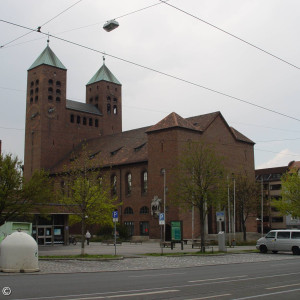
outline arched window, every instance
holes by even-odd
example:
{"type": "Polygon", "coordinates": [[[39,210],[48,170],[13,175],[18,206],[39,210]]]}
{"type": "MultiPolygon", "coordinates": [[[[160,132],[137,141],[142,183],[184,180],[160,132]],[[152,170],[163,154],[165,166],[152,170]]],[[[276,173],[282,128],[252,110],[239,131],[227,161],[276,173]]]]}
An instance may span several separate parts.
{"type": "Polygon", "coordinates": [[[48,90],[49,93],[53,93],[53,88],[51,87],[49,87],[48,90]]]}
{"type": "Polygon", "coordinates": [[[129,195],[131,194],[132,188],[132,177],[131,173],[127,173],[126,176],[126,194],[129,195]]]}
{"type": "Polygon", "coordinates": [[[93,102],[93,98],[92,96],[89,100],[90,104],[91,103],[93,102]]]}
{"type": "Polygon", "coordinates": [[[51,79],[49,79],[48,82],[49,85],[53,85],[53,80],[51,79]]]}
{"type": "Polygon", "coordinates": [[[61,98],[60,100],[60,97],[56,97],[56,102],[60,102],[61,98]]]}
{"type": "Polygon", "coordinates": [[[53,99],[52,95],[49,95],[48,98],[49,101],[52,101],[53,99]]]}
{"type": "Polygon", "coordinates": [[[107,104],[107,114],[110,114],[111,112],[111,105],[109,104],[107,104]]]}
{"type": "Polygon", "coordinates": [[[117,177],[114,173],[111,177],[112,194],[112,195],[116,195],[117,193],[117,177]]]}
{"type": "Polygon", "coordinates": [[[113,114],[116,115],[117,115],[117,106],[115,104],[113,107],[113,114]]]}
{"type": "Polygon", "coordinates": [[[37,86],[39,83],[39,79],[37,79],[35,83],[37,86]]]}
{"type": "Polygon", "coordinates": [[[56,86],[60,87],[61,86],[61,82],[60,81],[56,81],[56,86]]]}
{"type": "Polygon", "coordinates": [[[89,118],[89,126],[93,126],[93,119],[91,118],[89,118]]]}
{"type": "Polygon", "coordinates": [[[56,94],[60,95],[61,94],[61,90],[60,89],[56,89],[56,94]]]}
{"type": "Polygon", "coordinates": [[[30,95],[33,95],[33,90],[31,88],[30,93],[30,95]]]}
{"type": "Polygon", "coordinates": [[[32,80],[31,85],[32,88],[34,84],[34,83],[32,80]]]}
{"type": "Polygon", "coordinates": [[[97,95],[95,98],[95,102],[98,102],[99,97],[97,95]]]}
{"type": "Polygon", "coordinates": [[[72,113],[70,116],[70,122],[73,123],[74,123],[74,115],[72,113]]]}
{"type": "Polygon", "coordinates": [[[146,194],[147,193],[148,185],[148,173],[147,171],[143,171],[142,173],[141,184],[142,182],[141,186],[142,184],[141,189],[143,194],[146,194]]]}
{"type": "Polygon", "coordinates": [[[141,214],[149,214],[149,208],[147,206],[143,206],[142,208],[141,206],[140,213],[141,214]]]}
{"type": "Polygon", "coordinates": [[[98,119],[95,119],[95,127],[98,127],[98,119]]]}
{"type": "Polygon", "coordinates": [[[35,89],[35,93],[38,93],[39,92],[39,88],[38,87],[35,89]]]}
{"type": "Polygon", "coordinates": [[[133,209],[130,207],[126,207],[124,210],[124,215],[133,215],[133,209]]]}
{"type": "Polygon", "coordinates": [[[79,116],[77,116],[77,124],[80,124],[81,122],[81,117],[79,116]]]}
{"type": "Polygon", "coordinates": [[[113,101],[116,102],[117,102],[117,98],[114,98],[113,101]]]}
{"type": "Polygon", "coordinates": [[[108,103],[109,102],[111,101],[111,97],[109,95],[107,98],[108,103]]]}
{"type": "Polygon", "coordinates": [[[33,103],[33,97],[30,98],[30,103],[33,103]]]}
{"type": "Polygon", "coordinates": [[[38,102],[38,96],[35,96],[35,102],[38,102]]]}
{"type": "Polygon", "coordinates": [[[83,117],[83,125],[86,125],[87,123],[87,118],[85,117],[83,117]]]}

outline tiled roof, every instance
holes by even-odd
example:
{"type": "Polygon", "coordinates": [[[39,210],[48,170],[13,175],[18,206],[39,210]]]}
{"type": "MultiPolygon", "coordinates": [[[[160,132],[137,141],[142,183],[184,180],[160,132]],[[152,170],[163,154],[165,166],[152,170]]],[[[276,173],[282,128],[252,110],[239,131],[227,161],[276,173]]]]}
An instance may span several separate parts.
{"type": "Polygon", "coordinates": [[[188,121],[180,116],[174,112],[173,112],[166,117],[155,125],[151,127],[147,130],[148,134],[150,132],[162,130],[170,128],[176,128],[174,127],[184,128],[192,130],[198,131],[198,129],[188,121]]]}
{"type": "Polygon", "coordinates": [[[255,172],[256,177],[257,175],[272,174],[282,174],[286,172],[288,168],[287,166],[283,166],[281,167],[268,168],[260,169],[256,169],[255,172]]]}
{"type": "Polygon", "coordinates": [[[107,67],[104,63],[102,66],[95,74],[90,80],[87,84],[87,85],[100,81],[104,81],[111,82],[116,84],[121,85],[121,84],[113,74],[107,67]]]}
{"type": "Polygon", "coordinates": [[[44,50],[40,55],[30,67],[28,70],[30,70],[36,67],[44,64],[47,65],[62,69],[66,70],[66,68],[58,58],[48,45],[47,46],[44,50]]]}
{"type": "Polygon", "coordinates": [[[187,120],[192,124],[199,130],[201,131],[205,131],[208,127],[215,119],[215,118],[221,114],[220,112],[215,112],[207,114],[192,117],[185,119],[187,120]]]}
{"type": "Polygon", "coordinates": [[[66,108],[69,109],[78,111],[93,114],[98,115],[102,115],[98,108],[93,105],[85,103],[75,101],[71,100],[66,100],[66,108]]]}
{"type": "Polygon", "coordinates": [[[253,141],[248,138],[232,127],[230,127],[230,128],[232,132],[236,138],[238,140],[243,142],[255,144],[253,141]]]}

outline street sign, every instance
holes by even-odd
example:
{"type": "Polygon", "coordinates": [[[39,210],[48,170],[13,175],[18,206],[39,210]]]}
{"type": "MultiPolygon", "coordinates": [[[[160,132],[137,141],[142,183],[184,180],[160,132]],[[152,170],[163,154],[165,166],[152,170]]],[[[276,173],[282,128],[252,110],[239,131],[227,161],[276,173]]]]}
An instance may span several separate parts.
{"type": "Polygon", "coordinates": [[[159,225],[164,225],[165,223],[165,218],[164,213],[159,213],[159,225]]]}
{"type": "Polygon", "coordinates": [[[113,219],[113,222],[118,222],[118,211],[116,210],[117,211],[113,211],[112,215],[113,219]]]}
{"type": "Polygon", "coordinates": [[[224,222],[225,218],[225,212],[223,211],[218,211],[220,212],[216,212],[216,218],[218,222],[224,222]]]}

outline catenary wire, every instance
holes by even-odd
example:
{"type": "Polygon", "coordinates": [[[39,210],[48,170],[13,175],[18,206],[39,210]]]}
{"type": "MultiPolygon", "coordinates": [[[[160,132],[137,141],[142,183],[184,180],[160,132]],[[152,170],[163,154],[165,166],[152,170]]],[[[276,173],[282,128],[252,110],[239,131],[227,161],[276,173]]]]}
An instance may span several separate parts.
{"type": "Polygon", "coordinates": [[[198,20],[232,37],[256,49],[278,60],[295,68],[299,70],[300,70],[300,67],[296,66],[296,65],[285,60],[276,55],[275,55],[268,51],[263,49],[262,48],[239,37],[215,25],[188,12],[169,3],[165,3],[167,2],[163,0],[158,0],[165,4],[185,14],[198,20]]]}
{"type": "MultiPolygon", "coordinates": [[[[80,0],[78,1],[67,8],[49,20],[44,23],[40,26],[39,25],[38,30],[40,30],[43,26],[47,24],[62,14],[67,11],[80,2],[84,0],[80,0]]],[[[35,29],[31,29],[30,31],[25,34],[22,35],[6,43],[5,44],[0,46],[0,48],[2,48],[22,38],[23,37],[28,35],[37,30],[35,29]]]]}
{"type": "MultiPolygon", "coordinates": [[[[115,59],[135,66],[141,68],[145,69],[164,76],[198,87],[220,95],[240,102],[272,113],[300,122],[300,119],[268,108],[254,103],[228,94],[202,85],[188,80],[168,73],[163,72],[153,68],[119,57],[115,55],[109,54],[106,52],[95,49],[63,38],[58,37],[54,35],[40,31],[38,31],[39,33],[56,39],[75,46],[81,47],[81,48],[105,55],[115,59]]],[[[29,28],[23,25],[21,25],[1,19],[0,21],[11,25],[30,30],[34,30],[31,28],[29,28]]]]}

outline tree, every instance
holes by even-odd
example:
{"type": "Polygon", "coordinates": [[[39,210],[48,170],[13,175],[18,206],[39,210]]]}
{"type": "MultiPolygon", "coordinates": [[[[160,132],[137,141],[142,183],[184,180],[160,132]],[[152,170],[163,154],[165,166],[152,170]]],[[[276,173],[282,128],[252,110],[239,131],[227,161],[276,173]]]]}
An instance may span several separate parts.
{"type": "Polygon", "coordinates": [[[252,179],[246,176],[238,175],[236,179],[236,209],[240,222],[243,233],[243,238],[246,242],[246,222],[249,216],[257,214],[257,208],[259,204],[260,190],[259,184],[254,181],[254,178],[252,179]]]}
{"type": "Polygon", "coordinates": [[[66,205],[71,213],[73,213],[73,221],[81,223],[81,254],[82,256],[85,252],[84,248],[85,234],[88,224],[97,224],[104,225],[112,223],[112,212],[116,207],[115,205],[116,197],[111,197],[111,187],[108,178],[104,174],[99,166],[95,167],[97,165],[97,161],[89,154],[85,146],[84,146],[79,156],[74,159],[64,172],[57,177],[61,179],[60,186],[58,193],[59,200],[62,204],[66,205]]]}
{"type": "Polygon", "coordinates": [[[287,215],[291,215],[298,218],[300,217],[300,174],[298,170],[293,169],[288,173],[284,174],[281,178],[281,182],[282,186],[281,195],[282,196],[281,200],[274,201],[272,204],[279,209],[282,214],[287,215]]]}
{"type": "Polygon", "coordinates": [[[215,153],[214,149],[200,142],[189,142],[187,146],[183,151],[179,158],[179,163],[174,174],[174,182],[171,187],[170,194],[171,200],[182,207],[189,208],[194,207],[199,210],[200,222],[201,252],[205,252],[205,220],[210,208],[222,205],[222,201],[226,199],[226,185],[224,175],[223,159],[215,153]]]}
{"type": "Polygon", "coordinates": [[[13,157],[11,153],[4,156],[0,154],[0,225],[15,218],[25,215],[34,210],[37,211],[44,212],[44,204],[50,199],[51,193],[51,184],[47,173],[43,171],[35,171],[31,179],[26,181],[24,179],[21,166],[21,161],[19,161],[17,157],[13,157]]]}

